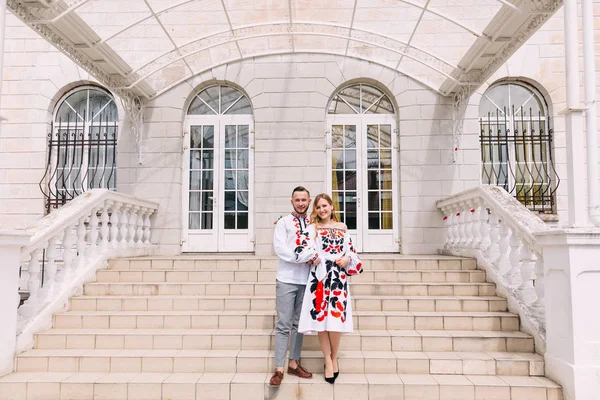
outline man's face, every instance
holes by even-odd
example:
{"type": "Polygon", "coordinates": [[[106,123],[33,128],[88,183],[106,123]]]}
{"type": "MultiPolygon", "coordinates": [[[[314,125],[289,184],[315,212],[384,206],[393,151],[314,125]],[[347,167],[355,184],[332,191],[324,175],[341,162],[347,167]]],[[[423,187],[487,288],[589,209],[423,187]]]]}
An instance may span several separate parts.
{"type": "Polygon", "coordinates": [[[307,212],[310,202],[310,198],[308,193],[304,191],[299,192],[294,192],[292,196],[291,203],[296,213],[303,214],[307,212]]]}

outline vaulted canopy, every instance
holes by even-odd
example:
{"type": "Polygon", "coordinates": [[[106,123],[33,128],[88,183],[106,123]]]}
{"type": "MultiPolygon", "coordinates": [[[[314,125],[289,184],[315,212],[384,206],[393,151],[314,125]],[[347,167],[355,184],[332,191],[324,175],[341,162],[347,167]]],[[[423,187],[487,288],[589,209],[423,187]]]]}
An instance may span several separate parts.
{"type": "Polygon", "coordinates": [[[201,0],[8,0],[8,6],[17,16],[112,89],[127,91],[142,97],[153,98],[193,76],[220,65],[259,56],[295,53],[318,53],[339,55],[366,60],[399,71],[443,95],[448,95],[465,87],[477,87],[490,75],[552,15],[563,2],[553,0],[201,0]]]}

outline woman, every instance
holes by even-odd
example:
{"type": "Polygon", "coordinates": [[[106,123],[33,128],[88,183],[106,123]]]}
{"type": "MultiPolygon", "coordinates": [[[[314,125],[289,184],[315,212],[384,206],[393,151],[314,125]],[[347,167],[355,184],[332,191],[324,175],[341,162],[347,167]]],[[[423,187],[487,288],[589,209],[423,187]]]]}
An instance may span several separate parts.
{"type": "Polygon", "coordinates": [[[301,333],[317,332],[320,344],[325,360],[325,380],[333,384],[339,373],[339,369],[337,357],[342,333],[353,332],[351,300],[347,276],[362,273],[362,264],[357,256],[345,224],[338,222],[331,198],[325,193],[316,196],[314,201],[310,221],[309,234],[316,239],[314,243],[315,248],[304,250],[311,254],[316,250],[320,264],[312,266],[304,297],[298,330],[301,333]]]}

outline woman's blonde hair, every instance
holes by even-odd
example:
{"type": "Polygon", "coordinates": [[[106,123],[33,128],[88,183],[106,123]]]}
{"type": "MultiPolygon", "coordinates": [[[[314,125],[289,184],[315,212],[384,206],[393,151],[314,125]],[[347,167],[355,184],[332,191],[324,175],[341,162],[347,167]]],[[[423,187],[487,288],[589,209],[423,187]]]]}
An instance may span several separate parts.
{"type": "Polygon", "coordinates": [[[313,203],[312,210],[310,217],[310,223],[316,225],[322,221],[317,212],[317,205],[320,200],[325,199],[332,207],[331,221],[339,222],[335,212],[335,208],[332,200],[330,196],[325,193],[321,193],[316,196],[313,203]]]}

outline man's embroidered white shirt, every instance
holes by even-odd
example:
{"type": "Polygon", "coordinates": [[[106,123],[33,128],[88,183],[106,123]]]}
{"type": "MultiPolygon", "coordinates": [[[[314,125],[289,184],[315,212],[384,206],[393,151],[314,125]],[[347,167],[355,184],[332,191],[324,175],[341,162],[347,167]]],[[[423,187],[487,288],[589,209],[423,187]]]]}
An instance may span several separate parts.
{"type": "Polygon", "coordinates": [[[306,251],[314,239],[309,236],[308,229],[310,222],[306,215],[300,215],[292,213],[280,218],[276,225],[273,240],[275,252],[279,258],[276,278],[279,282],[306,285],[311,267],[306,263],[315,256],[314,252],[306,251]]]}

